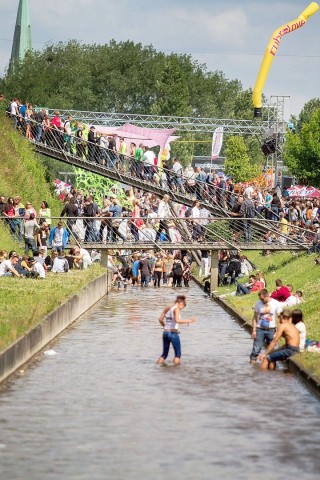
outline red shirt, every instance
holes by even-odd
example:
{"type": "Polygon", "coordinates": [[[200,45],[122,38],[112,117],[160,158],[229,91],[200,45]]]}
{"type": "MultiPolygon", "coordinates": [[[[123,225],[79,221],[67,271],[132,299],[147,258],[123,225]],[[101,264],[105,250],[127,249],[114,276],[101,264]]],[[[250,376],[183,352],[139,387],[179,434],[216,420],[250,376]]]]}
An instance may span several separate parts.
{"type": "Polygon", "coordinates": [[[273,292],[272,293],[270,296],[272,298],[280,302],[285,302],[291,295],[290,291],[289,290],[286,286],[281,286],[281,287],[273,292]]]}
{"type": "Polygon", "coordinates": [[[264,283],[260,281],[256,281],[251,289],[251,293],[252,293],[262,290],[264,287],[265,289],[264,283]]]}
{"type": "Polygon", "coordinates": [[[51,124],[52,126],[57,128],[60,129],[62,124],[61,122],[61,118],[56,116],[52,119],[51,124]]]}

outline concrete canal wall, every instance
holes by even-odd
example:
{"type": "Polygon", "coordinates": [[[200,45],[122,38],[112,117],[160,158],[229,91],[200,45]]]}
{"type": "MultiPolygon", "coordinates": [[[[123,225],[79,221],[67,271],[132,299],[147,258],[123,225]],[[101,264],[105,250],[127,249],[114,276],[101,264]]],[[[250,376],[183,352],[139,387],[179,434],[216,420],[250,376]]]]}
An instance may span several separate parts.
{"type": "Polygon", "coordinates": [[[111,287],[111,274],[108,272],[90,282],[82,291],[67,300],[51,313],[43,319],[41,323],[32,329],[4,351],[0,353],[0,383],[6,379],[24,364],[28,361],[44,347],[74,322],[83,314],[106,295],[111,287]]]}

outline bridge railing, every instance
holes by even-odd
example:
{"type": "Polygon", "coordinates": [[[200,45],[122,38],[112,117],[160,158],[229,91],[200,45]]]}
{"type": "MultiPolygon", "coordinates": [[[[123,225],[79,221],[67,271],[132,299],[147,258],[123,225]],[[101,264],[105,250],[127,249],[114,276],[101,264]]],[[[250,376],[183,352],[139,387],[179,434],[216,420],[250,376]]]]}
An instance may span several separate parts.
{"type": "MultiPolygon", "coordinates": [[[[190,205],[193,201],[198,200],[203,204],[213,213],[222,217],[229,216],[232,205],[231,199],[237,200],[239,196],[206,181],[199,180],[193,172],[186,176],[181,172],[176,173],[171,169],[154,165],[148,165],[144,162],[135,158],[117,152],[96,143],[90,142],[73,134],[67,135],[61,130],[47,126],[43,129],[37,122],[31,121],[32,140],[38,147],[43,154],[43,146],[47,153],[58,153],[60,158],[64,159],[70,163],[76,159],[81,162],[83,168],[90,170],[94,164],[107,176],[111,173],[117,173],[117,177],[123,184],[130,184],[135,178],[146,189],[150,186],[159,196],[169,192],[171,199],[178,203],[186,203],[190,205]]],[[[255,202],[256,217],[262,218],[262,208],[268,218],[279,218],[277,213],[264,205],[255,202]]],[[[21,120],[21,130],[25,130],[26,126],[21,120]]],[[[100,140],[107,135],[101,135],[100,140]]]]}
{"type": "MultiPolygon", "coordinates": [[[[153,243],[156,247],[160,246],[181,245],[181,247],[196,244],[201,251],[202,245],[218,245],[226,249],[240,249],[245,246],[247,250],[250,246],[269,248],[280,250],[301,249],[307,249],[312,247],[316,232],[293,225],[285,225],[272,221],[274,227],[270,230],[270,221],[262,220],[254,220],[240,217],[222,219],[218,217],[212,218],[178,218],[174,217],[160,218],[139,217],[134,219],[130,216],[123,217],[112,217],[104,214],[94,217],[51,217],[53,227],[61,221],[68,232],[70,244],[85,245],[94,245],[98,248],[102,245],[117,245],[121,244],[138,246],[147,243],[153,243]]],[[[21,217],[9,218],[2,215],[1,220],[6,223],[12,234],[18,240],[23,240],[23,226],[27,218],[21,217]]],[[[50,247],[54,246],[54,235],[50,243],[50,233],[48,230],[45,243],[50,247]]],[[[34,233],[41,247],[41,231],[36,227],[34,233]]],[[[38,219],[39,225],[48,219],[38,219]]]]}

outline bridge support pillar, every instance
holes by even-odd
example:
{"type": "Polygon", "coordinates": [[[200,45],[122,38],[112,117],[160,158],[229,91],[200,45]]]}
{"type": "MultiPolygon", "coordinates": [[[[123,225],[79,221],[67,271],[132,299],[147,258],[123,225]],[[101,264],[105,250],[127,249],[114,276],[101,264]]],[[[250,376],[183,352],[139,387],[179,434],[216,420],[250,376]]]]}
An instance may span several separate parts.
{"type": "Polygon", "coordinates": [[[102,249],[101,252],[101,264],[102,266],[107,268],[108,266],[108,259],[109,251],[106,249],[102,249]]]}
{"type": "Polygon", "coordinates": [[[217,292],[218,286],[218,251],[216,250],[212,250],[211,253],[211,267],[210,288],[210,296],[212,296],[212,294],[217,292]]]}

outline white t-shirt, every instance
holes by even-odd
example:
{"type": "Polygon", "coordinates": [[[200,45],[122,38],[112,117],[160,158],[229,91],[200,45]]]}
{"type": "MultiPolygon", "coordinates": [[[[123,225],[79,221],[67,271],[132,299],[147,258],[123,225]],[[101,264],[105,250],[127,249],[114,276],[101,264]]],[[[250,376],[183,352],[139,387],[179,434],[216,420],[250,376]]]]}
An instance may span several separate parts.
{"type": "Polygon", "coordinates": [[[270,298],[268,304],[264,304],[260,299],[255,306],[254,311],[258,313],[257,322],[257,328],[276,328],[277,316],[282,312],[283,308],[280,302],[270,298]],[[270,313],[263,314],[262,311],[266,306],[270,306],[270,313]]]}
{"type": "Polygon", "coordinates": [[[72,131],[71,126],[71,124],[69,120],[67,120],[64,125],[65,132],[67,135],[71,135],[72,131]]]}
{"type": "Polygon", "coordinates": [[[195,207],[192,208],[192,218],[196,219],[195,222],[196,223],[200,224],[201,222],[201,221],[197,219],[200,219],[200,212],[199,208],[195,206],[195,207]]]}
{"type": "Polygon", "coordinates": [[[56,228],[54,235],[54,246],[62,246],[63,240],[63,235],[64,231],[63,228],[59,229],[60,228],[56,228]]]}
{"type": "Polygon", "coordinates": [[[11,115],[16,115],[17,113],[17,108],[18,106],[16,102],[11,102],[10,107],[11,111],[11,115]]]}
{"type": "Polygon", "coordinates": [[[148,150],[144,153],[143,157],[143,161],[146,165],[150,165],[154,166],[154,161],[155,155],[153,151],[152,150],[148,150]]]}
{"type": "Polygon", "coordinates": [[[171,213],[169,204],[162,200],[159,202],[158,213],[158,218],[167,218],[172,216],[171,213]]]}
{"type": "Polygon", "coordinates": [[[83,269],[85,269],[92,264],[92,260],[89,252],[85,249],[81,248],[79,253],[82,257],[82,263],[83,269]]]}
{"type": "Polygon", "coordinates": [[[45,271],[43,266],[38,262],[35,263],[33,268],[35,272],[39,273],[39,277],[41,278],[45,278],[45,271]]]}
{"type": "Polygon", "coordinates": [[[0,264],[0,277],[4,276],[6,273],[11,272],[12,269],[14,268],[10,260],[5,260],[1,263],[0,264]]]}
{"type": "Polygon", "coordinates": [[[306,339],[306,327],[304,323],[305,322],[300,322],[295,325],[298,330],[299,330],[300,334],[300,342],[299,346],[300,352],[304,351],[306,339]]]}
{"type": "Polygon", "coordinates": [[[244,192],[244,194],[248,197],[246,198],[250,198],[251,200],[252,194],[254,191],[253,187],[250,186],[246,188],[244,192]]]}
{"type": "Polygon", "coordinates": [[[178,162],[174,162],[174,165],[173,163],[172,169],[176,175],[178,175],[176,174],[182,175],[183,170],[182,165],[178,162]]]}
{"type": "Polygon", "coordinates": [[[301,303],[300,299],[294,295],[290,295],[284,303],[283,301],[283,306],[285,306],[289,307],[297,305],[301,303]]]}

